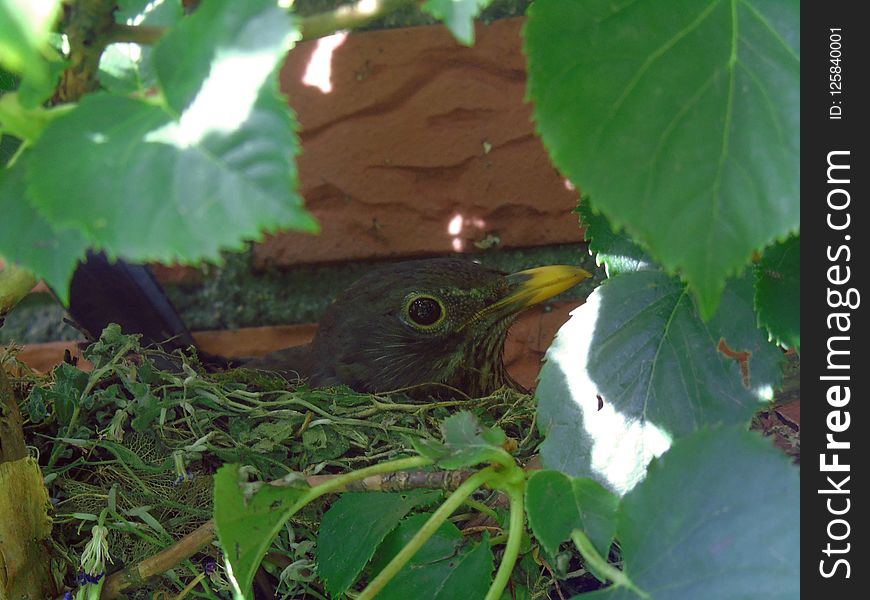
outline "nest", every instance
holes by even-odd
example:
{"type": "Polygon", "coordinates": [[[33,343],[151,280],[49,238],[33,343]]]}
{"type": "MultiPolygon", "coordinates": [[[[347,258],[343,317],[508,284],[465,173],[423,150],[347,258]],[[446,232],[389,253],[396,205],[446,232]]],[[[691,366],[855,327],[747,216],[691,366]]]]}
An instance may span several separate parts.
{"type": "MultiPolygon", "coordinates": [[[[8,371],[24,417],[26,441],[39,458],[54,506],[52,543],[57,560],[56,572],[68,586],[74,585],[81,554],[101,513],[108,529],[109,572],[139,562],[167,547],[211,518],[212,473],[226,461],[251,466],[262,480],[275,480],[293,471],[306,475],[342,473],[409,454],[411,436],[440,438],[438,422],[458,410],[472,410],[484,424],[500,426],[517,444],[515,454],[520,461],[530,457],[540,441],[534,421],[533,398],[505,388],[486,398],[456,397],[420,403],[403,394],[377,395],[357,393],[345,387],[314,389],[292,384],[273,374],[240,369],[215,374],[206,372],[194,353],[169,355],[140,347],[136,336],[126,336],[112,325],[84,354],[95,368],[87,373],[65,362],[48,375],[37,375],[16,361],[13,350],[0,357],[0,366],[8,371]]],[[[280,580],[276,591],[279,598],[324,598],[312,557],[317,524],[329,500],[324,500],[297,514],[275,541],[263,566],[280,580]]],[[[155,597],[161,588],[174,596],[209,565],[211,597],[230,597],[217,546],[213,546],[128,597],[155,597]]],[[[543,570],[534,595],[547,598],[552,578],[543,570]]]]}

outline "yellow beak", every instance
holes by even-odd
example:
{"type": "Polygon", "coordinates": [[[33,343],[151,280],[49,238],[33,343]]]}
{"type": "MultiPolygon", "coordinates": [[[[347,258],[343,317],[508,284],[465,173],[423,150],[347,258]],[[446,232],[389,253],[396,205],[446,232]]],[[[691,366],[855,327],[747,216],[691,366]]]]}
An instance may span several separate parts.
{"type": "Polygon", "coordinates": [[[465,323],[462,328],[478,321],[482,318],[496,315],[500,318],[515,314],[528,307],[534,305],[559,294],[587,278],[591,277],[590,273],[579,267],[560,265],[554,265],[530,269],[507,275],[506,279],[512,288],[505,297],[481,310],[465,323]]]}
{"type": "Polygon", "coordinates": [[[591,274],[582,268],[564,265],[552,265],[525,270],[507,276],[508,281],[516,288],[497,305],[513,305],[517,311],[541,302],[569,289],[585,279],[591,277],[591,274]]]}

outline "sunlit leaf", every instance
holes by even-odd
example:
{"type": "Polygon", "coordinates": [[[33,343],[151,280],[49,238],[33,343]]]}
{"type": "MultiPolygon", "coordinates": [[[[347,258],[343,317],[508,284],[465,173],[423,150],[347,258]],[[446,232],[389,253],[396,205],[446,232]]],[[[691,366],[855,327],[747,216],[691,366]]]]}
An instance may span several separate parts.
{"type": "Polygon", "coordinates": [[[625,493],[643,477],[648,461],[665,451],[674,439],[691,433],[702,426],[718,423],[747,423],[762,401],[769,400],[781,374],[782,355],[758,327],[752,308],[752,286],[746,278],[734,281],[725,292],[718,314],[708,322],[703,321],[692,297],[682,282],[656,270],[622,274],[605,282],[571,316],[548,351],[536,393],[539,401],[538,424],[547,437],[540,450],[546,466],[574,476],[593,477],[614,491],[625,493]]]}
{"type": "Polygon", "coordinates": [[[134,259],[191,262],[204,258],[218,260],[220,248],[240,247],[246,239],[258,239],[265,230],[289,227],[312,230],[315,222],[303,208],[295,189],[295,168],[290,158],[297,150],[293,122],[272,89],[266,88],[248,122],[240,130],[212,136],[186,146],[159,139],[158,133],[175,124],[163,109],[137,100],[98,94],[88,95],[74,112],[51,123],[33,150],[30,175],[35,204],[50,218],[81,230],[99,246],[114,254],[134,259]]]}
{"type": "Polygon", "coordinates": [[[157,71],[170,105],[161,104],[160,98],[140,99],[97,93],[86,96],[75,110],[53,121],[34,146],[29,175],[34,204],[52,221],[81,230],[97,246],[128,259],[191,263],[202,259],[219,260],[221,248],[240,248],[247,241],[279,228],[316,229],[315,220],[301,207],[294,157],[298,150],[295,122],[271,74],[292,42],[293,24],[286,12],[267,0],[240,3],[208,2],[163,38],[157,48],[157,71]],[[274,25],[253,31],[249,29],[265,20],[274,19],[274,25]],[[161,58],[160,49],[172,53],[173,62],[161,58]],[[188,52],[189,47],[212,49],[206,57],[201,50],[188,52]]]}
{"type": "MultiPolygon", "coordinates": [[[[145,45],[129,43],[110,44],[101,55],[99,78],[102,88],[118,94],[145,93],[151,88],[156,88],[158,81],[153,62],[153,47],[145,45]]],[[[116,22],[132,26],[157,27],[172,27],[183,17],[183,7],[181,2],[177,1],[154,2],[154,0],[120,0],[115,15],[116,22]]]]}

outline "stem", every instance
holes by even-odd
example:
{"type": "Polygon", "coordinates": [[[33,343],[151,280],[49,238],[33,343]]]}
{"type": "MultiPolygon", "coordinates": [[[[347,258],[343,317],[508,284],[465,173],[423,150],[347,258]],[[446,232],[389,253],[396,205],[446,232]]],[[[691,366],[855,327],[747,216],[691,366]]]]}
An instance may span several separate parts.
{"type": "Polygon", "coordinates": [[[480,502],[469,498],[465,500],[465,504],[470,507],[480,512],[485,514],[494,520],[498,520],[498,515],[494,509],[480,502]]]}
{"type": "Polygon", "coordinates": [[[153,556],[108,577],[102,591],[101,598],[106,599],[116,598],[125,589],[142,583],[148,578],[172,568],[184,560],[193,555],[211,542],[214,538],[214,521],[208,521],[183,539],[153,556]]]}
{"type": "Polygon", "coordinates": [[[172,600],[182,600],[206,577],[206,573],[200,573],[172,600]]]}
{"type": "Polygon", "coordinates": [[[340,475],[311,489],[299,498],[292,509],[294,513],[306,504],[328,493],[338,491],[349,484],[370,476],[422,467],[432,464],[433,460],[419,456],[399,459],[378,464],[345,474],[340,475]]]}
{"type": "Polygon", "coordinates": [[[36,278],[31,272],[11,264],[0,265],[0,319],[6,315],[21,299],[27,295],[37,282],[36,278]]]}
{"type": "Polygon", "coordinates": [[[156,26],[133,26],[116,23],[101,37],[101,42],[107,45],[114,43],[134,43],[142,45],[154,45],[166,32],[168,28],[156,26]]]}
{"type": "MultiPolygon", "coordinates": [[[[394,11],[417,2],[419,0],[360,0],[354,3],[340,6],[334,10],[304,17],[297,18],[302,41],[324,37],[338,31],[357,28],[394,11]]],[[[133,26],[114,24],[100,38],[100,42],[103,46],[114,43],[135,43],[145,45],[155,45],[169,29],[165,27],[153,26],[133,26]]]]}
{"type": "Polygon", "coordinates": [[[67,67],[55,92],[54,103],[66,103],[78,101],[84,94],[97,90],[99,86],[97,75],[101,56],[105,46],[101,39],[105,32],[111,30],[114,24],[115,0],[77,0],[69,3],[68,17],[64,27],[70,47],[67,67]]]}
{"type": "Polygon", "coordinates": [[[382,16],[405,6],[415,3],[418,0],[360,0],[356,3],[341,6],[331,11],[300,18],[299,23],[302,36],[302,40],[306,40],[323,37],[337,31],[360,27],[382,16]]]}
{"type": "Polygon", "coordinates": [[[523,534],[525,530],[524,523],[524,485],[514,485],[508,486],[505,490],[510,500],[510,514],[508,538],[503,557],[496,575],[484,600],[498,600],[502,595],[508,584],[520,550],[523,534]]]}
{"type": "Polygon", "coordinates": [[[574,529],[571,534],[571,538],[583,557],[591,571],[595,574],[610,580],[614,582],[614,587],[624,587],[633,591],[638,595],[645,599],[649,599],[650,595],[637,587],[626,574],[615,567],[602,558],[595,548],[588,536],[580,529],[574,529]]]}
{"type": "Polygon", "coordinates": [[[384,588],[388,583],[437,530],[452,513],[476,490],[498,474],[492,466],[480,471],[468,479],[441,505],[424,525],[402,549],[366,587],[355,600],[369,600],[384,588]]]}
{"type": "MultiPolygon", "coordinates": [[[[382,463],[341,475],[305,492],[290,506],[273,526],[260,540],[256,552],[258,563],[265,556],[271,543],[284,526],[287,520],[309,503],[326,494],[337,491],[355,481],[374,475],[396,471],[416,468],[432,464],[432,460],[421,456],[417,456],[382,463]]],[[[252,582],[248,577],[239,581],[243,590],[250,589],[252,582]]],[[[249,576],[253,578],[253,572],[249,576]]]]}

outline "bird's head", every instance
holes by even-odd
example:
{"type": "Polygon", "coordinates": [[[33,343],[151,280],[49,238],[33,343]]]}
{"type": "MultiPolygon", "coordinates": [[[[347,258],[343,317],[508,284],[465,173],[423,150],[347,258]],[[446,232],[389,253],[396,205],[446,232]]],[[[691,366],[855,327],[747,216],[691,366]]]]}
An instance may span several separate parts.
{"type": "Polygon", "coordinates": [[[583,269],[567,266],[551,266],[528,270],[509,275],[461,258],[441,258],[392,264],[376,269],[356,282],[336,299],[324,315],[312,348],[316,369],[311,378],[313,385],[345,384],[360,391],[381,392],[429,383],[439,383],[460,389],[471,396],[483,396],[503,385],[516,385],[507,374],[502,363],[502,353],[508,328],[520,311],[566,290],[591,275],[583,269]]]}

